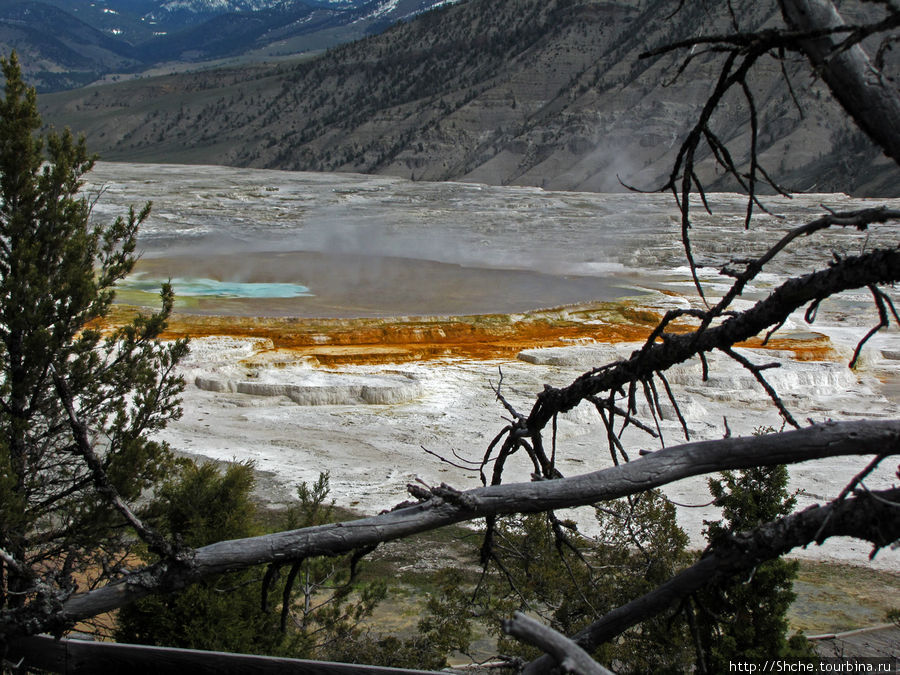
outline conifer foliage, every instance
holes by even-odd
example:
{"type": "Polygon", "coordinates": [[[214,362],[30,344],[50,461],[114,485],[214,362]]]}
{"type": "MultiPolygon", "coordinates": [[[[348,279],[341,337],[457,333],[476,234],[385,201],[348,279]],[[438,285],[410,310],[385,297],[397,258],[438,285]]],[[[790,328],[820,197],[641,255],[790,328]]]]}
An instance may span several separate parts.
{"type": "MultiPolygon", "coordinates": [[[[747,578],[734,579],[727,583],[710,586],[694,598],[699,607],[697,622],[703,654],[699,662],[701,672],[717,672],[728,668],[729,658],[801,657],[809,655],[805,640],[788,640],[787,611],[796,596],[791,588],[799,567],[799,562],[777,558],[759,564],[747,578]]],[[[717,505],[722,509],[722,520],[707,523],[706,535],[712,546],[735,532],[750,531],[765,523],[790,514],[795,507],[796,498],[786,490],[789,478],[787,466],[778,465],[771,467],[755,467],[742,471],[727,471],[707,482],[717,505]]]]}
{"type": "MultiPolygon", "coordinates": [[[[203,580],[179,593],[146,597],[125,607],[118,613],[115,634],[116,641],[122,642],[208,650],[290,655],[297,646],[279,630],[277,614],[260,608],[259,570],[251,569],[203,580]]],[[[178,536],[188,546],[199,546],[225,539],[252,536],[260,533],[256,523],[256,510],[251,497],[254,482],[253,465],[238,463],[230,464],[221,473],[213,463],[198,464],[184,459],[178,473],[162,484],[148,507],[148,516],[160,531],[172,537],[178,536]]]]}
{"type": "Polygon", "coordinates": [[[188,349],[185,341],[163,345],[157,341],[172,305],[172,289],[163,287],[161,312],[141,317],[103,337],[99,325],[114,298],[114,285],[134,268],[137,229],[150,213],[150,204],[104,225],[93,224],[91,199],[81,195],[82,176],[94,166],[83,139],[75,139],[70,132],[41,134],[35,92],[24,83],[15,53],[1,62],[6,81],[5,97],[0,102],[0,646],[16,632],[25,634],[62,627],[61,603],[70,595],[121,575],[126,570],[129,551],[139,535],[153,548],[172,552],[172,546],[143,524],[133,502],[170,468],[169,448],[147,437],[180,414],[178,403],[183,384],[172,369],[188,349]]]}

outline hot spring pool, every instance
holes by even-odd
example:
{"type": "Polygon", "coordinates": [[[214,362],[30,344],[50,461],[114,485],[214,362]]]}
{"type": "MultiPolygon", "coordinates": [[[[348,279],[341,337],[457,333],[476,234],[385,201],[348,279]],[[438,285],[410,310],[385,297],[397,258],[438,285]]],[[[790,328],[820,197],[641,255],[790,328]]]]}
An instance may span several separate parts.
{"type": "MultiPolygon", "coordinates": [[[[169,280],[177,297],[224,298],[284,298],[309,297],[313,295],[308,287],[296,283],[228,281],[207,278],[191,278],[177,277],[169,280]]],[[[125,279],[119,286],[121,292],[132,292],[158,293],[164,280],[160,278],[146,277],[142,272],[125,279]]]]}
{"type": "Polygon", "coordinates": [[[161,284],[170,278],[176,295],[176,309],[193,313],[246,316],[278,316],[351,318],[426,315],[459,315],[521,312],[570,304],[612,299],[628,294],[607,278],[547,273],[536,270],[504,269],[459,265],[411,258],[324,252],[289,251],[218,254],[173,255],[141,258],[134,274],[119,285],[118,302],[146,306],[156,305],[161,284]]]}

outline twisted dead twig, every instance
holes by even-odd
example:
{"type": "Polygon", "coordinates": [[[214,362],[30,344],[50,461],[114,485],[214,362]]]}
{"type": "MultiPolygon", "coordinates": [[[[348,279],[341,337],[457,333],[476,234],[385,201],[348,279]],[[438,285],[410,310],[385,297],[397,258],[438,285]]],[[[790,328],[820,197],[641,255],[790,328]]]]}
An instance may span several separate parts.
{"type": "Polygon", "coordinates": [[[556,474],[552,462],[544,452],[540,433],[534,434],[528,434],[525,428],[525,416],[517,411],[501,392],[503,377],[502,369],[498,367],[500,378],[496,386],[489,383],[496,396],[496,398],[512,417],[509,426],[491,442],[483,458],[480,473],[483,484],[486,484],[483,469],[490,460],[490,456],[497,443],[505,434],[505,439],[496,458],[491,484],[499,484],[502,479],[502,472],[507,458],[521,448],[525,450],[533,464],[536,477],[551,477],[556,474]],[[531,443],[526,440],[526,436],[530,437],[531,443]]]}
{"type": "Polygon", "coordinates": [[[287,621],[290,615],[291,605],[291,596],[296,579],[303,565],[304,559],[297,559],[292,565],[287,576],[282,593],[282,606],[280,620],[280,629],[283,634],[287,629],[287,621]]]}
{"type": "Polygon", "coordinates": [[[859,484],[869,475],[874,471],[877,467],[888,455],[884,454],[879,454],[861,471],[851,480],[834,501],[837,502],[843,501],[855,488],[859,484]]]}
{"type": "MultiPolygon", "coordinates": [[[[619,463],[618,455],[620,452],[625,462],[629,461],[628,455],[619,437],[615,432],[614,425],[614,421],[615,407],[610,404],[609,406],[605,405],[596,397],[589,397],[589,400],[595,401],[595,406],[603,421],[607,436],[607,440],[610,454],[613,464],[617,466],[619,463]],[[609,409],[609,415],[606,413],[609,409]]],[[[654,437],[656,432],[653,432],[654,437]]]]}
{"type": "Polygon", "coordinates": [[[488,445],[483,457],[479,470],[479,475],[483,486],[487,484],[487,479],[484,473],[484,469],[489,463],[494,462],[496,463],[499,457],[492,457],[493,452],[499,442],[507,437],[513,430],[513,425],[508,425],[498,432],[488,445]]]}
{"type": "Polygon", "coordinates": [[[269,610],[268,598],[272,585],[280,572],[281,564],[272,563],[267,566],[266,571],[261,584],[261,611],[265,613],[269,610]]]}
{"type": "Polygon", "coordinates": [[[469,460],[460,456],[456,450],[450,450],[459,462],[455,462],[434,451],[430,450],[423,445],[419,446],[425,453],[435,457],[440,461],[456,468],[469,472],[479,472],[485,465],[494,460],[488,459],[481,462],[469,460]]]}
{"type": "Polygon", "coordinates": [[[751,362],[745,357],[730,348],[721,348],[720,351],[734,360],[751,373],[757,381],[763,388],[785,421],[795,428],[800,428],[799,424],[787,409],[780,397],[775,390],[762,374],[763,370],[780,367],[780,364],[772,363],[760,365],[756,365],[751,362]]]}
{"type": "Polygon", "coordinates": [[[496,386],[489,382],[490,387],[495,394],[496,398],[506,410],[507,410],[514,420],[520,420],[524,419],[524,416],[516,410],[514,406],[512,406],[501,392],[502,383],[504,378],[502,368],[498,366],[499,379],[496,386]]]}
{"type": "Polygon", "coordinates": [[[888,316],[888,308],[889,308],[896,322],[900,325],[900,317],[897,312],[890,297],[875,285],[871,284],[869,289],[873,296],[879,315],[879,323],[870,330],[866,334],[858,343],[855,349],[849,365],[851,369],[855,367],[857,363],[862,349],[869,339],[883,328],[887,328],[890,324],[890,320],[888,316]]]}
{"type": "MultiPolygon", "coordinates": [[[[833,503],[838,503],[844,500],[871,472],[875,470],[878,466],[887,456],[886,454],[879,454],[862,470],[856,474],[835,499],[833,503]]],[[[819,542],[830,520],[830,515],[824,519],[822,524],[814,538],[815,541],[819,542]]]]}
{"type": "Polygon", "coordinates": [[[667,379],[662,371],[657,371],[656,376],[660,379],[664,386],[668,398],[675,412],[684,434],[685,440],[690,440],[690,433],[685,419],[683,415],[669,383],[667,379]]]}
{"type": "Polygon", "coordinates": [[[655,389],[652,385],[652,374],[649,376],[640,380],[645,398],[647,404],[658,435],[661,447],[665,447],[665,441],[660,423],[663,416],[655,389]]]}
{"type": "MultiPolygon", "coordinates": [[[[804,31],[789,31],[775,28],[752,32],[737,32],[729,34],[718,34],[695,37],[673,42],[641,53],[638,57],[643,59],[661,56],[672,52],[688,50],[701,45],[707,45],[725,49],[749,50],[754,49],[767,51],[781,49],[799,52],[798,41],[840,35],[846,35],[852,32],[853,28],[849,26],[840,26],[827,29],[804,31]]],[[[864,27],[872,34],[876,33],[875,27],[882,24],[868,24],[864,27]]]]}
{"type": "MultiPolygon", "coordinates": [[[[610,419],[612,425],[612,416],[617,415],[623,418],[623,429],[630,425],[632,425],[654,438],[657,438],[657,432],[629,412],[615,405],[614,392],[612,392],[609,399],[604,401],[596,396],[587,397],[587,400],[594,404],[596,409],[602,414],[608,411],[611,416],[610,419]]],[[[619,435],[622,435],[620,430],[619,435]]]]}

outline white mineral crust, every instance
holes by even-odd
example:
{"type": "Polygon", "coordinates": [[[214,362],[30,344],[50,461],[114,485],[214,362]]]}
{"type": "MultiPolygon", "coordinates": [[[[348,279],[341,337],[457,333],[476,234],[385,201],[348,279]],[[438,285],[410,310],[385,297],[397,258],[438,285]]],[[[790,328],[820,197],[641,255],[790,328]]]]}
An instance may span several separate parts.
{"type": "MultiPolygon", "coordinates": [[[[313,295],[276,302],[230,301],[246,315],[266,309],[284,316],[321,316],[312,312],[334,307],[348,316],[390,316],[416,288],[403,278],[408,269],[425,270],[422,287],[433,272],[459,283],[488,279],[532,285],[503,287],[497,312],[518,312],[546,282],[566,297],[621,288],[624,295],[646,292],[639,302],[655,310],[701,305],[685,265],[678,213],[670,195],[598,194],[454,183],[417,183],[384,176],[267,171],[228,168],[98,163],[87,191],[105,191],[93,211],[98,219],[122,215],[129,205],[154,200],[153,215],[142,229],[140,244],[146,263],[181,261],[179,270],[202,269],[223,282],[300,283],[313,295]],[[345,285],[329,306],[323,298],[340,281],[345,285]],[[329,261],[356,262],[359,267],[331,270],[329,261]],[[359,296],[368,288],[374,304],[363,309],[359,296]],[[380,269],[398,275],[397,280],[376,278],[380,269]],[[369,277],[354,280],[350,274],[364,268],[369,277]],[[376,306],[383,300],[395,300],[390,308],[376,306]]],[[[544,385],[563,386],[588,369],[628,354],[635,345],[571,344],[545,350],[526,350],[519,359],[504,361],[445,360],[325,369],[305,361],[279,365],[262,358],[272,343],[221,337],[196,339],[185,365],[184,416],[162,434],[178,451],[219,460],[250,460],[270,476],[268,499],[289,500],[296,485],[329,470],[333,495],[340,504],[373,514],[407,499],[407,483],[449,484],[461,490],[481,485],[477,474],[456,468],[423,450],[477,462],[505,421],[491,386],[502,370],[504,395],[525,414],[544,385]]],[[[798,312],[779,331],[787,335],[813,331],[829,337],[838,355],[829,363],[795,361],[788,352],[744,350],[753,362],[777,361],[781,368],[764,371],[798,421],[897,417],[900,397],[900,334],[895,324],[872,338],[853,372],[846,367],[857,341],[879,320],[869,292],[863,289],[823,303],[812,326],[798,312]]],[[[731,281],[717,272],[732,259],[757,256],[792,227],[811,221],[827,208],[842,211],[880,204],[900,209],[900,200],[858,200],[835,194],[763,199],[775,216],[759,213],[749,228],[744,228],[745,196],[710,194],[711,216],[696,201],[692,241],[701,279],[709,296],[723,293],[731,281]]],[[[714,354],[710,382],[702,383],[696,362],[675,367],[668,375],[694,439],[720,439],[727,423],[734,435],[782,425],[778,414],[752,376],[714,354]]],[[[837,229],[797,240],[773,261],[734,304],[746,308],[787,277],[822,268],[832,259],[881,246],[897,246],[900,227],[892,224],[872,226],[867,232],[837,229]]],[[[612,464],[598,414],[583,405],[559,421],[559,467],[565,475],[594,471],[612,464]]],[[[796,464],[789,469],[799,508],[831,500],[869,460],[863,456],[796,464]]],[[[680,519],[695,546],[703,546],[703,520],[717,517],[712,507],[691,508],[710,501],[704,477],[669,485],[664,491],[679,504],[680,519]]],[[[864,564],[870,546],[846,539],[796,553],[864,564]]],[[[897,457],[890,457],[864,484],[873,489],[896,483],[897,457]]],[[[661,425],[668,446],[684,440],[670,404],[661,425]]],[[[515,456],[503,480],[529,481],[528,459],[515,456]]],[[[635,431],[625,439],[630,452],[659,446],[635,431]]],[[[900,570],[898,552],[880,551],[874,564],[900,570]]],[[[585,532],[591,532],[591,513],[582,509],[577,517],[585,532]]],[[[440,299],[452,299],[454,288],[441,288],[440,299]]],[[[416,298],[430,312],[429,297],[416,298]]]]}

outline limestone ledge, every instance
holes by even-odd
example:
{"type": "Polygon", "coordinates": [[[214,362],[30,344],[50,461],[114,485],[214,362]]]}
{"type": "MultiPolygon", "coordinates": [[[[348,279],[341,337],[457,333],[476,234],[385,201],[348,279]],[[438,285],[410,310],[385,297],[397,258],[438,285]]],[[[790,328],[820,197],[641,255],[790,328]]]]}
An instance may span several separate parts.
{"type": "Polygon", "coordinates": [[[234,393],[268,397],[287,397],[296,404],[305,406],[326,405],[355,405],[360,404],[387,405],[407,402],[423,396],[423,386],[414,376],[402,373],[374,376],[363,382],[356,378],[346,383],[340,373],[336,373],[324,381],[313,384],[270,382],[238,381],[224,378],[199,375],[195,377],[194,384],[200,389],[213,392],[234,393]]]}

